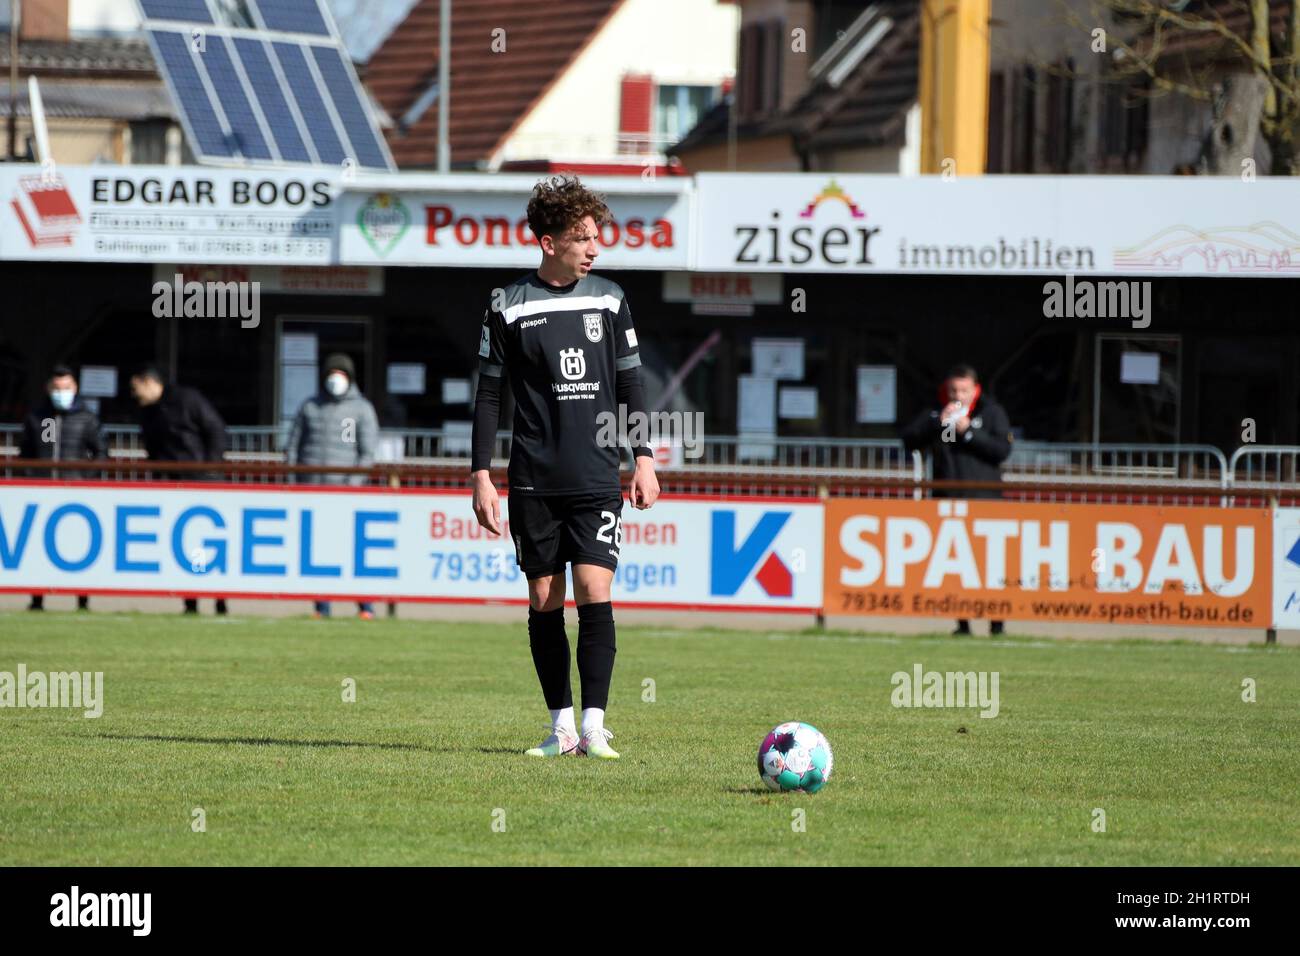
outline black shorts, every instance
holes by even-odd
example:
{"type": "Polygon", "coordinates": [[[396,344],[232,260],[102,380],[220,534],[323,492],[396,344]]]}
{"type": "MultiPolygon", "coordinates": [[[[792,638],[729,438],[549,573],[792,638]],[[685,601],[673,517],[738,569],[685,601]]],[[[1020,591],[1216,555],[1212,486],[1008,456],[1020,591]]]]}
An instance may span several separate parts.
{"type": "Polygon", "coordinates": [[[621,529],[622,493],[615,491],[556,496],[516,494],[508,498],[508,519],[515,546],[517,564],[528,580],[564,572],[566,564],[592,564],[616,570],[622,540],[621,529]]]}

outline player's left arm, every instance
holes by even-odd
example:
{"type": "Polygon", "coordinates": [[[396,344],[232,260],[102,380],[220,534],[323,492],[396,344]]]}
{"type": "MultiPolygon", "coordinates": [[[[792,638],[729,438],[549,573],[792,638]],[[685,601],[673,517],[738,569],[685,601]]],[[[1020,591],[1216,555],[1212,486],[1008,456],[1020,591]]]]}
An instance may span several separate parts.
{"type": "MultiPolygon", "coordinates": [[[[624,298],[615,319],[616,401],[627,409],[626,419],[630,429],[635,429],[636,423],[644,423],[643,432],[648,435],[648,419],[644,389],[640,375],[641,362],[638,343],[628,304],[624,298]]],[[[634,508],[647,509],[654,504],[660,493],[652,449],[644,444],[632,443],[635,465],[629,491],[629,498],[634,508]]]]}

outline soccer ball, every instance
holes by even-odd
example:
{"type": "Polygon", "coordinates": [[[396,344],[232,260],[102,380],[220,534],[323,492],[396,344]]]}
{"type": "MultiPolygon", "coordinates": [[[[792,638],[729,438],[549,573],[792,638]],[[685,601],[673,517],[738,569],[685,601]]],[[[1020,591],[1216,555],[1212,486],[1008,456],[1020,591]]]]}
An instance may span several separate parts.
{"type": "Polygon", "coordinates": [[[811,725],[800,722],[786,722],[775,727],[764,739],[758,751],[758,769],[763,782],[772,790],[816,793],[830,779],[833,767],[833,756],[829,743],[823,734],[811,725]]]}

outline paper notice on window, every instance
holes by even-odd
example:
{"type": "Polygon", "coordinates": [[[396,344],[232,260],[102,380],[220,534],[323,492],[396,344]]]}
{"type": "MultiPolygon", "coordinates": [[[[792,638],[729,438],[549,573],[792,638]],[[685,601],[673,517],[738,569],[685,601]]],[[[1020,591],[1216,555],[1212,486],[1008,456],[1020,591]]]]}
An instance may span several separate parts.
{"type": "Polygon", "coordinates": [[[1158,385],[1160,378],[1160,355],[1156,353],[1121,352],[1120,381],[1124,384],[1147,385],[1158,385]]]}
{"type": "Polygon", "coordinates": [[[316,364],[311,365],[290,365],[282,366],[281,403],[281,417],[288,419],[295,417],[299,409],[306,400],[318,392],[318,372],[316,364]]]}
{"type": "Polygon", "coordinates": [[[740,375],[738,379],[738,430],[742,432],[776,433],[776,380],[770,377],[753,375],[740,375]]]}
{"type": "Polygon", "coordinates": [[[779,390],[779,417],[787,419],[817,419],[817,389],[805,387],[786,387],[779,390]]]}
{"type": "Polygon", "coordinates": [[[318,342],[317,335],[313,333],[284,333],[281,338],[281,363],[287,365],[308,365],[315,366],[318,361],[318,342]]]}
{"type": "Polygon", "coordinates": [[[782,380],[801,381],[804,377],[804,341],[800,339],[773,339],[755,338],[752,344],[752,375],[782,380]]]}
{"type": "Polygon", "coordinates": [[[116,367],[84,366],[80,369],[79,392],[83,397],[116,397],[118,384],[118,372],[116,367]]]}
{"type": "Polygon", "coordinates": [[[442,404],[467,404],[471,401],[470,390],[470,383],[469,379],[454,378],[456,379],[443,379],[442,384],[442,404]]]}
{"type": "Polygon", "coordinates": [[[896,421],[896,366],[857,366],[857,390],[856,419],[858,423],[892,423],[896,421]]]}
{"type": "Polygon", "coordinates": [[[390,363],[387,367],[387,389],[390,394],[402,394],[423,395],[425,391],[425,365],[421,363],[390,363]]]}

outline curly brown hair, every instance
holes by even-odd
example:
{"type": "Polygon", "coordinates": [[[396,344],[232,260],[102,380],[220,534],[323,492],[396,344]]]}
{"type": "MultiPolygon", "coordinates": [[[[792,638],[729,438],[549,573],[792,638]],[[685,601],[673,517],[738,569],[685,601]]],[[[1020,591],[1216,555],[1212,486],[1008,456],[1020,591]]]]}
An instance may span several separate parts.
{"type": "Polygon", "coordinates": [[[582,184],[576,176],[556,175],[537,183],[527,206],[527,218],[530,229],[539,241],[545,235],[557,236],[566,232],[590,215],[598,228],[610,219],[610,213],[603,196],[590,190],[582,184]]]}

